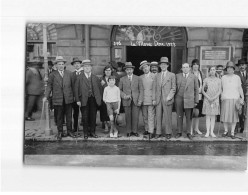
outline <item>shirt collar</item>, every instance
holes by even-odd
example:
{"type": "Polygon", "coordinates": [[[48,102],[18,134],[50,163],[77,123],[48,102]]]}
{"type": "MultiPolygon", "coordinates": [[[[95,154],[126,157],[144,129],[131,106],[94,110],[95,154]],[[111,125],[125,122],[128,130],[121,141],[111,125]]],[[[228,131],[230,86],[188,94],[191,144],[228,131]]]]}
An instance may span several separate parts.
{"type": "Polygon", "coordinates": [[[87,78],[90,77],[91,77],[91,72],[89,73],[84,72],[84,73],[87,78]],[[89,76],[88,77],[88,75],[89,75],[89,76]]]}

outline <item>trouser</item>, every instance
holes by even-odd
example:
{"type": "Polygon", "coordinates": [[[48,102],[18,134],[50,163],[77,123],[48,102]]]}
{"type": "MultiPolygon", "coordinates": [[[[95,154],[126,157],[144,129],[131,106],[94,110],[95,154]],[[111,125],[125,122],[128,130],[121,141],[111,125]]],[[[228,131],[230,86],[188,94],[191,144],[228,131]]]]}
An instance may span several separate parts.
{"type": "Polygon", "coordinates": [[[37,106],[38,101],[40,96],[38,95],[27,95],[27,105],[26,110],[25,117],[32,117],[33,110],[35,106],[36,104],[37,106]]]}
{"type": "Polygon", "coordinates": [[[74,102],[72,103],[73,117],[73,127],[74,131],[77,131],[78,127],[78,123],[79,113],[79,107],[76,102],[74,102]]]}
{"type": "Polygon", "coordinates": [[[161,100],[156,107],[156,115],[157,121],[156,134],[161,135],[162,133],[162,129],[163,115],[165,119],[165,134],[172,134],[172,104],[168,106],[164,100],[161,100]]]}
{"type": "Polygon", "coordinates": [[[130,106],[124,106],[125,113],[126,127],[127,133],[133,132],[136,133],[138,129],[139,115],[139,109],[140,109],[139,107],[135,105],[133,101],[132,100],[130,106]]]}
{"type": "Polygon", "coordinates": [[[155,113],[155,107],[152,105],[143,105],[142,108],[142,113],[145,127],[145,131],[148,131],[150,133],[154,133],[155,113]]]}
{"type": "Polygon", "coordinates": [[[110,120],[108,115],[107,110],[106,104],[102,101],[100,108],[100,121],[102,122],[109,121],[110,120]]]}
{"type": "Polygon", "coordinates": [[[183,97],[177,96],[175,99],[176,106],[177,120],[178,133],[182,133],[183,131],[183,119],[184,113],[185,111],[186,121],[186,133],[189,134],[191,133],[192,114],[193,108],[184,108],[184,101],[183,97]]]}
{"type": "Polygon", "coordinates": [[[96,120],[97,108],[97,104],[95,98],[91,96],[92,97],[88,97],[88,100],[86,106],[83,106],[79,109],[81,109],[83,125],[84,136],[85,135],[95,134],[96,120]]]}
{"type": "Polygon", "coordinates": [[[63,132],[63,125],[64,113],[66,118],[67,133],[72,132],[72,106],[71,102],[70,104],[65,104],[65,102],[63,99],[63,105],[54,105],[54,109],[56,112],[56,116],[57,126],[58,132],[63,132]]]}

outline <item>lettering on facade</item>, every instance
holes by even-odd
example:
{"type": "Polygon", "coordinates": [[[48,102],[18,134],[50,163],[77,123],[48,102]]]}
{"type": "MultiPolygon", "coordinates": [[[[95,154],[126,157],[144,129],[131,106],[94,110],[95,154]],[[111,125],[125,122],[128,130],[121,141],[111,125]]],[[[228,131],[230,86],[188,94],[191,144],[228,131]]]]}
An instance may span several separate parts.
{"type": "Polygon", "coordinates": [[[113,44],[115,46],[129,45],[132,46],[159,46],[172,47],[176,47],[176,43],[174,42],[164,42],[152,41],[154,42],[150,41],[152,42],[138,41],[134,41],[126,42],[128,41],[123,42],[119,41],[114,41],[113,44]]]}

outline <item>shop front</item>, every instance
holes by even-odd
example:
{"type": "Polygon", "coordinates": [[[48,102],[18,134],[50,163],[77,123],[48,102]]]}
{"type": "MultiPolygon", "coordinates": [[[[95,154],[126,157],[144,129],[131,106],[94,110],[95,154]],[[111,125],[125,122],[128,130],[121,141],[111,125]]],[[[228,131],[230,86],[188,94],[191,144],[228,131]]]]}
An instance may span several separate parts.
{"type": "Polygon", "coordinates": [[[134,73],[138,75],[143,74],[139,69],[139,65],[141,61],[145,60],[150,61],[159,61],[162,56],[168,57],[172,65],[169,70],[176,73],[180,70],[182,62],[186,62],[186,50],[187,36],[185,28],[181,27],[173,27],[151,26],[114,26],[112,31],[111,40],[111,55],[112,61],[121,62],[131,61],[135,67],[134,73]]]}

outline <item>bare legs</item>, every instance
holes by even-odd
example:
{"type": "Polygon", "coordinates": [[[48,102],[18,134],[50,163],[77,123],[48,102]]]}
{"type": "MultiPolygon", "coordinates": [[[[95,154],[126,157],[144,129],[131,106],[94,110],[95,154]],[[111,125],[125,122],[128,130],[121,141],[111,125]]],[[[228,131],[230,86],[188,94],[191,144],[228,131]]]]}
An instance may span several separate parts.
{"type": "Polygon", "coordinates": [[[213,134],[215,123],[215,115],[207,115],[206,118],[206,123],[207,131],[205,137],[209,137],[209,133],[212,137],[216,137],[214,133],[213,134]]]}

